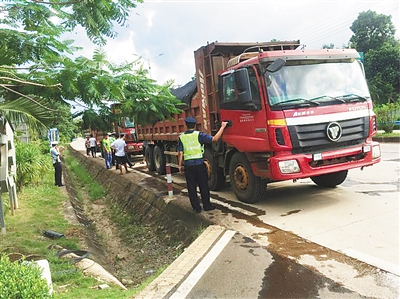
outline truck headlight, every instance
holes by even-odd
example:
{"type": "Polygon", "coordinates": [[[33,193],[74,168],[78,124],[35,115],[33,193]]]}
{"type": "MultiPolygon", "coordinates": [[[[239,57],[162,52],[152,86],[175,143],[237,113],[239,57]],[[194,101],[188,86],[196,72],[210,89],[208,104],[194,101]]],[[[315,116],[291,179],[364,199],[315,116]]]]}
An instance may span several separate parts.
{"type": "Polygon", "coordinates": [[[296,160],[289,160],[285,161],[281,161],[278,163],[281,173],[287,174],[290,173],[296,173],[300,172],[300,168],[296,160]]]}
{"type": "Polygon", "coordinates": [[[372,151],[372,158],[375,159],[380,157],[381,155],[380,149],[380,145],[376,145],[378,146],[373,146],[372,151]]]}

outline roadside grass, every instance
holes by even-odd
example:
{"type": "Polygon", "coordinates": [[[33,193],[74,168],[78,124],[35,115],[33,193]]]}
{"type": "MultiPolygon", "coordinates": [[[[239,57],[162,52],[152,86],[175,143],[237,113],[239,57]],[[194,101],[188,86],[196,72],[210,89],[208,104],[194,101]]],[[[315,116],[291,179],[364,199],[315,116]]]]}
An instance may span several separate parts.
{"type": "Polygon", "coordinates": [[[62,205],[66,198],[58,187],[54,186],[54,173],[50,171],[42,175],[42,183],[36,186],[32,186],[24,187],[22,191],[18,195],[19,209],[14,211],[16,215],[12,216],[8,213],[5,213],[6,230],[7,234],[1,236],[0,248],[3,252],[10,253],[20,253],[24,255],[36,255],[45,258],[49,258],[53,253],[46,248],[50,245],[54,244],[71,249],[77,249],[78,239],[75,237],[53,240],[46,238],[43,234],[45,230],[50,230],[58,232],[62,232],[67,231],[70,225],[64,218],[62,214],[62,205]]]}
{"type": "Polygon", "coordinates": [[[394,137],[400,137],[400,132],[393,132],[389,133],[379,132],[373,137],[377,138],[381,138],[394,137]]]}
{"type": "MultiPolygon", "coordinates": [[[[68,195],[63,193],[59,187],[54,186],[54,171],[50,169],[42,175],[39,185],[24,187],[18,195],[19,207],[12,216],[7,207],[7,197],[5,193],[3,199],[5,210],[6,235],[0,235],[0,251],[13,256],[22,256],[34,259],[48,259],[50,266],[54,291],[53,298],[70,299],[74,298],[101,299],[114,299],[131,298],[162,272],[165,269],[159,269],[141,285],[135,289],[123,290],[116,286],[110,285],[109,289],[99,290],[95,287],[102,283],[95,279],[84,275],[81,270],[77,270],[73,264],[66,260],[60,259],[56,256],[57,251],[53,249],[56,245],[69,250],[79,250],[79,235],[83,234],[82,227],[68,222],[63,213],[63,204],[69,200],[68,195]],[[50,230],[64,234],[64,238],[51,239],[44,236],[45,230],[50,230]]],[[[73,174],[73,180],[77,180],[86,186],[85,190],[79,192],[87,192],[93,201],[104,196],[106,191],[96,183],[79,163],[69,156],[66,150],[66,162],[71,169],[68,174],[73,174]]]]}
{"type": "Polygon", "coordinates": [[[91,201],[97,200],[105,196],[107,192],[107,190],[99,184],[90,176],[85,168],[81,165],[79,163],[72,155],[68,155],[67,151],[65,159],[65,166],[69,169],[69,173],[73,181],[79,182],[79,185],[85,186],[83,191],[88,193],[91,201]]]}

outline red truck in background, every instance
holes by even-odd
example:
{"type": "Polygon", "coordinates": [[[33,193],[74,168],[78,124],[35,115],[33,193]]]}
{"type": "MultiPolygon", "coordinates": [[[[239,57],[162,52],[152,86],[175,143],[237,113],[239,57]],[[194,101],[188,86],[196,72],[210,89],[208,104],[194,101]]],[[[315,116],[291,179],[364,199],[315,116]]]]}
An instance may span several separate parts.
{"type": "Polygon", "coordinates": [[[260,43],[228,43],[214,42],[200,48],[194,52],[197,79],[172,92],[180,99],[187,104],[187,108],[172,120],[160,121],[151,126],[138,126],[138,139],[154,141],[145,151],[148,168],[164,175],[167,161],[177,168],[177,142],[180,134],[185,131],[184,119],[190,115],[197,120],[196,129],[214,135],[219,128],[221,121],[229,121],[221,140],[204,148],[204,157],[209,176],[209,187],[216,191],[224,185],[227,177],[236,196],[241,202],[254,203],[266,197],[266,184],[279,181],[309,178],[320,187],[334,187],[345,181],[349,169],[370,166],[380,161],[380,144],[371,140],[377,131],[376,117],[373,111],[373,106],[358,53],[353,49],[332,49],[306,50],[300,49],[300,41],[280,41],[260,43]]]}
{"type": "MultiPolygon", "coordinates": [[[[113,122],[112,126],[114,127],[115,138],[118,138],[120,133],[124,133],[125,137],[126,147],[126,153],[130,156],[135,155],[142,154],[143,148],[143,141],[138,140],[136,132],[136,127],[134,123],[130,119],[126,117],[118,117],[117,121],[113,122]]],[[[120,103],[112,103],[111,106],[111,110],[114,115],[121,113],[119,107],[120,103]]]]}

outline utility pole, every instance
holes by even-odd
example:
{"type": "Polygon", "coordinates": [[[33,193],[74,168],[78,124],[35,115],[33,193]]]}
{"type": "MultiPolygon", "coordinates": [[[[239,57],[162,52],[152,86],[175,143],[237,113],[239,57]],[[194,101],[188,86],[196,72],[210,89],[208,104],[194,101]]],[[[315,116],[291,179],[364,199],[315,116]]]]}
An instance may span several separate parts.
{"type": "Polygon", "coordinates": [[[150,61],[151,59],[155,59],[156,58],[164,55],[164,53],[161,53],[151,58],[149,58],[141,56],[143,58],[146,60],[147,60],[149,72],[149,77],[152,78],[151,70],[151,66],[150,61]]]}

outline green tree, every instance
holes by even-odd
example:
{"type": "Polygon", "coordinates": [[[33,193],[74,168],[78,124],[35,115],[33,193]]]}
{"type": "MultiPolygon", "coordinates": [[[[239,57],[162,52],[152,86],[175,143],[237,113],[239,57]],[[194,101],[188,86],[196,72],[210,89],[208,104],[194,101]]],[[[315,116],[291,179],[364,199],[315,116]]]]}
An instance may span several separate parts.
{"type": "Polygon", "coordinates": [[[399,95],[400,89],[400,85],[399,81],[400,75],[400,48],[399,44],[395,45],[386,43],[377,49],[371,49],[365,56],[365,66],[366,76],[369,80],[369,84],[372,95],[378,103],[387,103],[396,101],[399,95]]]}
{"type": "Polygon", "coordinates": [[[77,98],[82,102],[88,106],[87,112],[74,115],[84,117],[83,122],[84,129],[94,129],[104,131],[110,131],[108,127],[115,118],[112,114],[109,108],[110,103],[120,103],[121,113],[120,117],[128,117],[135,120],[135,123],[145,125],[153,122],[156,120],[162,120],[169,117],[173,114],[181,111],[176,107],[181,103],[169,92],[173,82],[168,82],[163,85],[159,85],[153,80],[148,77],[148,70],[139,65],[140,59],[130,63],[125,63],[118,65],[113,64],[107,61],[106,56],[103,50],[99,47],[94,54],[92,60],[82,57],[78,57],[75,62],[68,66],[57,74],[53,76],[61,82],[67,82],[61,86],[63,98],[73,101],[77,98]]]}
{"type": "Polygon", "coordinates": [[[123,26],[129,14],[129,9],[136,6],[136,2],[123,0],[117,1],[104,0],[100,1],[59,1],[51,2],[34,0],[30,1],[16,0],[1,4],[0,8],[4,16],[0,21],[3,26],[0,30],[0,115],[3,122],[8,121],[16,125],[20,122],[43,129],[51,123],[56,115],[51,107],[54,101],[62,102],[61,84],[55,80],[54,74],[67,65],[71,65],[73,61],[64,54],[72,54],[74,49],[71,40],[59,41],[61,34],[72,30],[78,25],[84,26],[88,36],[94,43],[105,44],[104,36],[111,37],[117,36],[113,30],[113,21],[123,26]],[[61,22],[51,22],[56,18],[61,22]]]}
{"type": "Polygon", "coordinates": [[[350,41],[355,48],[360,52],[367,53],[371,49],[376,49],[380,48],[383,44],[387,42],[391,43],[395,43],[395,34],[396,30],[391,20],[391,16],[384,15],[382,14],[378,14],[373,11],[369,10],[365,12],[361,12],[356,20],[352,24],[350,28],[354,34],[350,39],[350,41]]]}
{"type": "Polygon", "coordinates": [[[350,28],[354,33],[350,40],[350,44],[360,52],[364,52],[365,71],[372,97],[375,103],[379,104],[397,101],[400,93],[399,87],[400,71],[400,44],[399,40],[395,38],[395,28],[391,20],[391,16],[382,15],[369,10],[369,11],[360,13],[358,17],[352,24],[350,28]]]}
{"type": "Polygon", "coordinates": [[[334,49],[334,44],[332,43],[328,44],[330,45],[325,44],[321,47],[324,49],[334,49]]]}
{"type": "Polygon", "coordinates": [[[25,0],[15,0],[5,4],[3,10],[7,12],[7,16],[3,22],[13,27],[18,26],[22,27],[25,31],[34,32],[41,32],[49,36],[59,37],[60,33],[71,31],[79,25],[85,29],[90,40],[97,44],[101,45],[105,45],[105,37],[115,38],[118,35],[114,29],[114,23],[123,26],[129,16],[130,10],[136,7],[138,3],[143,3],[143,0],[99,0],[95,1],[91,0],[77,0],[65,1],[61,0],[57,1],[25,0]],[[52,24],[51,18],[55,18],[60,20],[59,25],[52,24]]]}
{"type": "MultiPolygon", "coordinates": [[[[60,122],[60,113],[54,113],[54,110],[60,111],[57,103],[65,104],[69,101],[80,101],[86,104],[91,109],[96,106],[103,110],[105,101],[126,102],[130,99],[137,101],[146,101],[148,107],[140,106],[144,109],[132,109],[125,113],[136,114],[149,109],[154,112],[148,114],[149,118],[155,116],[159,118],[177,111],[168,101],[173,99],[166,86],[159,86],[153,81],[147,79],[147,72],[142,69],[136,72],[137,62],[127,63],[120,65],[113,65],[106,60],[105,53],[99,48],[94,54],[92,59],[81,57],[74,59],[70,58],[76,48],[71,40],[61,40],[60,36],[80,25],[85,29],[88,36],[93,42],[99,45],[105,44],[105,37],[115,38],[114,24],[124,25],[131,9],[143,1],[113,0],[102,0],[45,1],[35,0],[31,1],[17,0],[1,5],[5,16],[0,23],[6,26],[0,29],[0,97],[5,104],[24,98],[27,107],[39,102],[43,111],[54,125],[54,117],[60,122]],[[160,102],[159,97],[168,102],[156,113],[154,106],[158,107],[160,102]],[[141,84],[133,88],[131,84],[141,84]]],[[[42,122],[44,126],[50,122],[42,122]]],[[[133,107],[128,105],[124,107],[133,107]]]]}

